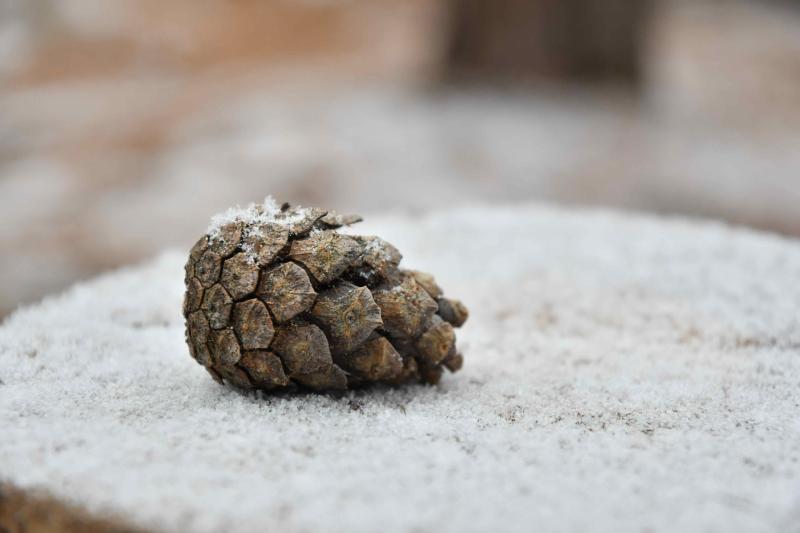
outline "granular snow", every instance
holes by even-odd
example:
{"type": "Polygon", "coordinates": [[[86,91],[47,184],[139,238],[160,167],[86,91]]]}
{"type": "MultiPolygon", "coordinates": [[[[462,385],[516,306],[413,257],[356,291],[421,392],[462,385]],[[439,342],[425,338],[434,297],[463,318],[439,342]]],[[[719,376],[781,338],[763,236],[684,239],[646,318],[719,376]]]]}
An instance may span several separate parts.
{"type": "Polygon", "coordinates": [[[267,196],[261,204],[251,203],[245,207],[237,206],[230,208],[224,212],[212,216],[207,233],[212,240],[218,238],[223,227],[230,223],[241,222],[254,227],[263,224],[272,223],[288,227],[302,220],[309,213],[308,209],[299,206],[292,209],[290,213],[283,214],[281,207],[271,196],[267,196]]]}
{"type": "Polygon", "coordinates": [[[440,386],[369,390],[336,397],[313,395],[282,397],[245,396],[216,384],[187,354],[181,312],[183,251],[167,253],[145,265],[113,273],[17,312],[0,327],[0,476],[23,488],[41,489],[96,512],[114,512],[136,525],[176,531],[631,531],[798,531],[800,504],[800,243],[715,223],[531,206],[502,209],[472,208],[426,216],[387,215],[370,219],[359,229],[385,238],[404,252],[404,266],[432,272],[448,294],[462,296],[472,315],[458,335],[466,360],[461,372],[445,375],[440,386]]]}
{"type": "Polygon", "coordinates": [[[252,203],[243,207],[238,205],[230,208],[224,212],[212,216],[210,224],[207,230],[207,234],[213,239],[218,238],[221,229],[228,224],[238,222],[243,222],[248,224],[267,223],[275,222],[277,216],[280,212],[280,207],[277,203],[271,196],[267,196],[261,204],[252,203]]]}

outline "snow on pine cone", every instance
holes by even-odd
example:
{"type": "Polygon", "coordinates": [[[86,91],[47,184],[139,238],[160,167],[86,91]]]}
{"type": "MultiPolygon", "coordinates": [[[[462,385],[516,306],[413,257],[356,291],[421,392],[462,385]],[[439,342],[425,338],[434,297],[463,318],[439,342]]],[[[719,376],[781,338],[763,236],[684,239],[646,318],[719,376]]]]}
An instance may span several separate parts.
{"type": "Polygon", "coordinates": [[[279,390],[300,387],[318,390],[346,389],[374,382],[394,384],[419,381],[436,384],[446,368],[453,372],[461,367],[463,359],[456,349],[454,328],[463,325],[469,313],[460,301],[446,298],[430,274],[398,268],[402,256],[394,246],[377,237],[339,234],[336,229],[360,221],[361,217],[340,215],[317,208],[295,208],[266,199],[264,204],[232,209],[213,218],[208,233],[193,246],[186,266],[184,310],[186,335],[191,354],[220,383],[226,382],[243,389],[279,390]]]}

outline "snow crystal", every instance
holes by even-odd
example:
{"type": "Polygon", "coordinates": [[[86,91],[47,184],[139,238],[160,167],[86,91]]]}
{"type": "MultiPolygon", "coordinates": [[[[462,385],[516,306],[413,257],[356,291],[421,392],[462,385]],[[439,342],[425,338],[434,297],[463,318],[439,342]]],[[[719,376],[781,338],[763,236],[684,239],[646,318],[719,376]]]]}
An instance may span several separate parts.
{"type": "Polygon", "coordinates": [[[598,211],[570,211],[541,207],[454,210],[427,216],[367,217],[367,228],[402,250],[407,266],[434,273],[448,296],[464,299],[472,317],[457,334],[466,359],[462,371],[444,376],[441,385],[352,392],[344,396],[247,396],[217,385],[189,355],[183,339],[181,253],[169,253],[148,264],[110,274],[12,315],[0,329],[0,476],[23,488],[40,488],[94,511],[115,513],[143,527],[172,531],[435,531],[440,532],[517,531],[795,531],[800,520],[800,392],[800,243],[707,222],[668,220],[598,211]]]}
{"type": "Polygon", "coordinates": [[[220,232],[223,227],[231,223],[242,222],[249,224],[274,222],[277,214],[280,213],[280,207],[275,200],[270,196],[266,196],[262,204],[251,203],[244,207],[238,205],[230,208],[224,212],[212,216],[210,224],[207,230],[207,234],[213,239],[218,238],[220,232]]]}
{"type": "Polygon", "coordinates": [[[258,231],[257,226],[262,224],[273,223],[288,227],[303,220],[308,214],[309,210],[300,206],[292,208],[290,212],[284,214],[279,204],[271,196],[267,196],[262,204],[252,203],[244,207],[238,206],[230,208],[224,212],[212,216],[207,233],[212,240],[219,238],[223,227],[231,223],[242,222],[247,225],[251,226],[250,231],[258,231]]]}

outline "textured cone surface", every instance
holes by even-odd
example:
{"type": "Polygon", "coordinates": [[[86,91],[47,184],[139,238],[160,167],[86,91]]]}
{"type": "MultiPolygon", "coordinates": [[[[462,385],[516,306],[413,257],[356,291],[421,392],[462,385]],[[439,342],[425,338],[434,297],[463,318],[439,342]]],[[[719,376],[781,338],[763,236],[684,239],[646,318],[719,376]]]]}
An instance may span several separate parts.
{"type": "Polygon", "coordinates": [[[378,237],[372,236],[360,237],[353,237],[360,246],[361,257],[359,263],[354,269],[354,276],[361,282],[373,287],[380,283],[395,284],[399,281],[399,272],[398,267],[402,257],[399,251],[391,244],[378,237]]]}
{"type": "Polygon", "coordinates": [[[436,315],[433,321],[431,327],[423,333],[415,343],[418,354],[418,358],[431,365],[437,365],[445,359],[454,347],[455,343],[455,335],[452,325],[444,321],[436,315]]]}
{"type": "Polygon", "coordinates": [[[352,239],[346,236],[340,235],[332,231],[321,231],[306,238],[293,241],[290,251],[289,257],[306,267],[317,282],[321,284],[327,284],[333,281],[345,271],[357,259],[359,249],[357,243],[352,239]]]}
{"type": "Polygon", "coordinates": [[[451,324],[456,327],[462,326],[468,318],[468,310],[460,300],[452,300],[445,298],[439,298],[438,303],[438,315],[451,324]]]}
{"type": "Polygon", "coordinates": [[[414,339],[423,333],[429,326],[438,307],[434,299],[410,276],[403,276],[402,282],[394,287],[385,287],[374,291],[374,299],[380,308],[385,328],[390,335],[402,339],[414,339]]]}
{"type": "Polygon", "coordinates": [[[358,377],[371,381],[387,380],[395,378],[400,375],[403,370],[403,361],[402,357],[387,339],[379,336],[365,343],[352,353],[336,357],[335,361],[347,371],[358,377]]]}
{"type": "Polygon", "coordinates": [[[251,299],[246,301],[237,303],[234,308],[233,317],[234,328],[242,349],[247,350],[268,349],[274,334],[274,330],[269,313],[265,304],[257,299],[251,299]]]}
{"type": "Polygon", "coordinates": [[[201,283],[203,287],[209,287],[215,283],[219,278],[221,267],[221,257],[216,253],[210,250],[206,250],[194,264],[194,272],[197,280],[201,283]]]}
{"type": "Polygon", "coordinates": [[[262,389],[270,389],[278,387],[284,387],[290,384],[289,378],[285,374],[281,360],[277,355],[267,351],[250,351],[244,353],[239,362],[240,366],[246,370],[252,382],[258,387],[262,389]]]}
{"type": "Polygon", "coordinates": [[[298,320],[279,329],[272,348],[281,358],[290,375],[311,374],[323,370],[333,364],[327,340],[323,332],[315,325],[298,320]]]}
{"type": "Polygon", "coordinates": [[[205,295],[202,304],[202,309],[205,313],[210,325],[214,329],[221,329],[228,325],[233,305],[233,300],[226,290],[220,284],[216,284],[205,291],[205,295]]]}
{"type": "Polygon", "coordinates": [[[239,222],[232,222],[221,227],[215,239],[208,243],[208,248],[217,254],[221,257],[228,257],[234,254],[239,247],[242,238],[243,224],[239,222]]]}
{"type": "Polygon", "coordinates": [[[320,293],[311,312],[313,317],[317,322],[322,324],[331,341],[331,351],[335,354],[344,354],[352,351],[364,342],[375,329],[383,325],[380,308],[376,304],[368,287],[358,287],[350,283],[344,282],[335,287],[320,293]]]}
{"type": "Polygon", "coordinates": [[[225,288],[232,298],[238,300],[255,291],[258,282],[259,270],[257,266],[249,260],[245,253],[239,253],[224,261],[220,280],[220,284],[225,288]]]}
{"type": "Polygon", "coordinates": [[[269,308],[278,322],[286,322],[302,312],[309,310],[316,300],[316,294],[309,278],[303,268],[292,262],[288,262],[262,272],[257,294],[269,308]]]}
{"type": "Polygon", "coordinates": [[[341,235],[336,229],[361,221],[357,215],[342,215],[321,209],[280,206],[268,199],[264,204],[235,209],[214,218],[208,232],[191,249],[185,271],[186,292],[183,304],[189,353],[215,380],[242,389],[277,391],[299,388],[320,391],[360,387],[376,382],[397,385],[410,382],[438,383],[445,369],[454,372],[462,367],[463,358],[456,348],[455,327],[460,327],[469,315],[460,300],[448,299],[431,274],[398,268],[402,257],[396,248],[379,237],[341,235]]]}
{"type": "Polygon", "coordinates": [[[256,263],[260,266],[266,265],[275,259],[284,246],[288,243],[289,237],[289,229],[278,224],[274,223],[259,224],[252,225],[247,228],[242,244],[242,248],[249,257],[254,257],[256,263]]]}

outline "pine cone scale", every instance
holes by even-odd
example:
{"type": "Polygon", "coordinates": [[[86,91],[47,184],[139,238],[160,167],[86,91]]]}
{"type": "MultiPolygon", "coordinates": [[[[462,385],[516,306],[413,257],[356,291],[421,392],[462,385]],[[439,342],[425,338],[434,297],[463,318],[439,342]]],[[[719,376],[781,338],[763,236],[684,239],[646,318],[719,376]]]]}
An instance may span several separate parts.
{"type": "Polygon", "coordinates": [[[233,299],[223,287],[219,284],[215,284],[205,292],[201,306],[212,329],[222,329],[228,325],[233,306],[233,299]]]}
{"type": "Polygon", "coordinates": [[[363,343],[375,329],[383,325],[380,309],[374,301],[371,292],[365,287],[357,287],[347,282],[343,282],[335,287],[320,293],[311,311],[312,317],[323,326],[323,330],[327,333],[331,341],[331,350],[333,354],[347,353],[363,343]]]}
{"type": "Polygon", "coordinates": [[[301,313],[309,310],[316,300],[317,294],[308,276],[303,268],[292,262],[287,262],[263,272],[257,291],[257,295],[269,308],[277,322],[281,323],[289,320],[301,313]]]}
{"type": "Polygon", "coordinates": [[[265,304],[257,299],[251,299],[235,304],[233,311],[233,318],[234,330],[243,350],[264,350],[268,349],[274,335],[274,329],[269,313],[265,304]]]}

